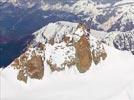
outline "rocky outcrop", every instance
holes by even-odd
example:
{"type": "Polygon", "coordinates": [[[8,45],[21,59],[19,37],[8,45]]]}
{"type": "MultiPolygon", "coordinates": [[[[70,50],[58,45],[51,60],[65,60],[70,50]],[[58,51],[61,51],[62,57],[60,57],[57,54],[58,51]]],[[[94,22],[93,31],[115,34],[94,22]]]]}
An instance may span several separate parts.
{"type": "Polygon", "coordinates": [[[41,79],[43,78],[44,72],[44,64],[42,63],[44,63],[41,56],[35,55],[34,56],[33,55],[31,59],[27,61],[27,71],[30,78],[41,79]]]}
{"type": "MultiPolygon", "coordinates": [[[[17,79],[21,81],[27,82],[28,78],[35,79],[43,79],[45,70],[44,72],[45,67],[49,67],[50,71],[52,72],[57,71],[57,72],[66,70],[76,66],[79,72],[83,73],[89,70],[93,62],[97,65],[101,60],[101,59],[104,60],[107,56],[107,55],[103,46],[100,42],[90,36],[90,32],[89,32],[84,24],[78,24],[74,23],[71,27],[69,23],[65,23],[65,26],[62,22],[58,22],[58,24],[55,29],[55,31],[50,32],[53,35],[48,34],[44,34],[46,33],[45,28],[48,32],[50,30],[46,29],[48,28],[52,25],[53,28],[53,24],[51,24],[40,30],[42,31],[37,33],[39,34],[35,34],[35,38],[28,46],[26,52],[16,59],[14,61],[12,64],[13,67],[18,70],[18,72],[17,79]],[[58,28],[58,32],[56,29],[58,28]]],[[[56,24],[55,22],[54,25],[56,24]]]]}
{"type": "Polygon", "coordinates": [[[75,43],[76,55],[77,62],[76,63],[77,69],[80,70],[78,71],[82,73],[87,71],[91,66],[92,60],[92,56],[90,48],[90,45],[86,37],[83,35],[77,43],[75,43]]]}
{"type": "Polygon", "coordinates": [[[23,82],[27,83],[27,79],[29,78],[38,79],[42,79],[44,75],[44,62],[41,55],[38,55],[37,52],[39,50],[42,51],[40,50],[44,50],[44,45],[40,43],[39,43],[37,47],[38,47],[38,50],[35,51],[33,50],[34,51],[30,50],[30,49],[23,54],[18,58],[15,59],[11,65],[13,67],[15,67],[13,68],[18,70],[18,72],[17,79],[21,81],[25,81],[23,82]]]}
{"type": "Polygon", "coordinates": [[[101,51],[99,52],[95,52],[95,50],[92,51],[92,56],[93,60],[96,65],[102,60],[100,59],[104,60],[105,60],[105,59],[107,56],[106,51],[105,53],[104,47],[102,53],[101,51]]]}
{"type": "Polygon", "coordinates": [[[107,54],[102,44],[98,41],[96,43],[96,48],[93,48],[92,53],[93,62],[97,65],[97,63],[98,65],[101,60],[105,60],[107,56],[107,54]]]}
{"type": "Polygon", "coordinates": [[[42,79],[44,75],[44,63],[41,56],[37,55],[33,55],[31,58],[31,59],[28,60],[27,57],[24,56],[24,54],[19,58],[18,58],[14,61],[12,65],[14,68],[19,70],[19,72],[17,76],[17,79],[21,81],[27,82],[28,76],[29,78],[38,79],[42,79]]]}

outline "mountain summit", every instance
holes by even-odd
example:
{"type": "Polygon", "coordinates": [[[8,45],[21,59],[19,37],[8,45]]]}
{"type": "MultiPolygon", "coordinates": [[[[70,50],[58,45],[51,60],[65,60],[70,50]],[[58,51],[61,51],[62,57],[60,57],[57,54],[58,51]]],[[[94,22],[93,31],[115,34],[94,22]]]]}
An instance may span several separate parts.
{"type": "Polygon", "coordinates": [[[0,67],[6,67],[4,68],[0,68],[0,92],[0,98],[3,100],[23,100],[27,99],[34,100],[134,100],[134,56],[131,54],[134,54],[134,0],[62,0],[0,0],[0,67]]]}
{"type": "Polygon", "coordinates": [[[17,76],[18,80],[21,80],[27,82],[28,77],[29,78],[42,79],[46,72],[46,67],[48,67],[52,72],[57,71],[62,71],[68,69],[66,68],[76,67],[79,72],[82,73],[86,72],[91,66],[93,61],[96,65],[102,60],[100,59],[104,60],[108,56],[107,55],[103,46],[101,43],[91,36],[90,37],[90,32],[88,27],[86,27],[86,25],[78,23],[74,23],[68,22],[60,21],[58,22],[49,24],[33,34],[35,38],[27,47],[27,48],[26,52],[16,59],[15,60],[14,62],[10,65],[16,69],[18,69],[19,73],[17,76]]]}
{"type": "Polygon", "coordinates": [[[103,44],[97,40],[91,35],[90,28],[85,25],[86,24],[68,22],[62,21],[54,23],[50,23],[33,34],[35,38],[28,44],[26,51],[13,61],[9,66],[4,69],[0,69],[0,74],[1,86],[0,91],[2,91],[1,96],[2,100],[10,100],[10,99],[14,100],[23,99],[23,100],[28,98],[34,100],[41,99],[39,100],[44,100],[44,98],[50,100],[54,100],[59,96],[58,100],[67,100],[71,98],[78,100],[90,100],[88,99],[95,100],[123,100],[125,97],[125,100],[133,100],[133,88],[134,70],[134,66],[133,62],[134,56],[127,52],[120,51],[108,46],[103,44]],[[32,95],[28,94],[32,92],[32,95]]]}

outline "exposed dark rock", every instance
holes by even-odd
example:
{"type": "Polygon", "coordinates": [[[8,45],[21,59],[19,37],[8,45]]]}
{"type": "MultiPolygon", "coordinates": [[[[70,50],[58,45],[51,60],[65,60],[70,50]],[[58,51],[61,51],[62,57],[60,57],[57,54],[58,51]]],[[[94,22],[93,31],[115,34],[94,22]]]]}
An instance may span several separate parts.
{"type": "Polygon", "coordinates": [[[100,61],[101,59],[104,60],[106,60],[104,59],[108,56],[107,55],[103,47],[102,51],[95,52],[97,51],[93,50],[92,52],[92,55],[94,63],[97,65],[100,61]]]}
{"type": "Polygon", "coordinates": [[[37,79],[42,79],[44,75],[44,66],[43,61],[41,56],[37,56],[36,55],[32,56],[32,57],[29,61],[28,59],[27,65],[28,71],[27,69],[29,77],[37,79]]]}
{"type": "Polygon", "coordinates": [[[70,37],[64,36],[63,40],[64,40],[65,43],[69,43],[70,37]]]}
{"type": "Polygon", "coordinates": [[[86,37],[83,35],[77,43],[75,43],[76,52],[76,56],[77,62],[76,61],[77,65],[77,69],[78,69],[80,73],[84,73],[85,72],[90,68],[92,61],[92,57],[90,49],[90,45],[86,37]]]}
{"type": "Polygon", "coordinates": [[[25,81],[23,82],[27,83],[27,79],[28,77],[36,79],[42,79],[44,75],[44,63],[41,56],[35,54],[37,53],[33,52],[32,53],[31,59],[28,59],[28,56],[30,56],[25,54],[27,53],[22,54],[18,59],[17,57],[11,65],[12,66],[16,69],[20,70],[19,71],[18,76],[17,74],[17,79],[21,81],[25,81]]]}
{"type": "Polygon", "coordinates": [[[25,70],[20,70],[17,76],[17,79],[21,81],[24,81],[26,84],[27,82],[28,75],[27,77],[25,70]]]}
{"type": "Polygon", "coordinates": [[[50,44],[53,45],[54,45],[54,38],[51,38],[49,41],[50,44]]]}
{"type": "Polygon", "coordinates": [[[134,56],[134,51],[132,51],[131,52],[134,56]]]}
{"type": "Polygon", "coordinates": [[[38,43],[38,48],[41,50],[45,50],[45,45],[41,43],[38,43]]]}
{"type": "Polygon", "coordinates": [[[113,41],[114,46],[118,49],[121,50],[125,50],[130,51],[134,49],[134,33],[121,33],[123,34],[118,34],[113,41]]]}

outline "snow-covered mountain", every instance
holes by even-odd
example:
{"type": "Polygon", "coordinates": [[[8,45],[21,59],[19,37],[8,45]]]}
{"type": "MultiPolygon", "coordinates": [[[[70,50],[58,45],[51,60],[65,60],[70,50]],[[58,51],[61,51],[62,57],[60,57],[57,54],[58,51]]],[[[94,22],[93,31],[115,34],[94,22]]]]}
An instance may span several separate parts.
{"type": "Polygon", "coordinates": [[[125,0],[117,1],[114,3],[109,2],[105,3],[101,2],[99,3],[94,0],[95,1],[89,0],[77,0],[79,1],[75,1],[71,6],[68,4],[56,3],[52,5],[53,4],[45,3],[47,2],[42,3],[42,6],[41,6],[43,10],[47,10],[49,9],[53,10],[55,9],[69,12],[73,13],[77,15],[81,18],[82,21],[86,21],[88,23],[86,24],[91,24],[91,20],[92,22],[92,28],[99,29],[101,29],[105,31],[113,31],[117,30],[122,31],[128,31],[133,29],[134,27],[134,4],[133,0],[125,0]]]}
{"type": "Polygon", "coordinates": [[[0,68],[0,92],[0,96],[1,100],[22,100],[26,99],[37,100],[69,100],[107,100],[134,100],[134,56],[131,54],[134,54],[134,0],[0,0],[0,66],[8,66],[5,68],[0,68]],[[1,60],[6,62],[1,64],[1,60]],[[23,34],[25,35],[23,37],[19,36],[23,34]],[[17,40],[12,42],[11,40],[15,40],[17,37],[17,40]],[[130,52],[126,52],[124,51],[132,51],[130,52]],[[33,34],[29,35],[26,34],[33,34]]]}
{"type": "Polygon", "coordinates": [[[27,47],[26,51],[17,58],[6,68],[0,70],[0,74],[1,86],[0,91],[2,91],[1,96],[1,100],[7,100],[11,99],[15,100],[22,99],[26,99],[28,98],[34,100],[38,99],[43,100],[45,99],[50,100],[55,100],[55,98],[60,97],[58,100],[62,100],[75,99],[80,100],[84,98],[84,100],[101,100],[99,99],[106,100],[133,100],[133,85],[132,86],[134,78],[134,67],[133,61],[134,57],[127,52],[122,52],[113,48],[103,44],[94,37],[89,31],[88,27],[85,24],[67,22],[63,21],[60,21],[55,23],[50,23],[33,34],[35,37],[27,47]],[[32,95],[28,94],[32,92],[32,95]],[[26,82],[27,84],[23,83],[26,82]]]}
{"type": "MultiPolygon", "coordinates": [[[[7,0],[7,2],[12,4],[16,7],[23,8],[31,8],[36,6],[38,8],[36,9],[41,9],[45,11],[50,10],[64,11],[67,12],[72,13],[78,16],[81,20],[82,21],[90,25],[91,24],[91,27],[95,29],[107,31],[116,31],[114,30],[123,31],[129,31],[133,29],[134,27],[134,1],[132,0],[116,0],[112,1],[106,0],[98,0],[100,1],[92,0],[65,0],[67,1],[61,0],[23,0],[7,0]],[[92,24],[90,23],[92,22],[92,24]]],[[[4,1],[5,3],[5,0],[4,1]]]]}
{"type": "Polygon", "coordinates": [[[16,7],[25,8],[31,8],[38,5],[39,6],[40,6],[41,0],[40,1],[38,0],[1,0],[0,3],[1,5],[7,3],[7,4],[11,4],[16,7]]]}
{"type": "Polygon", "coordinates": [[[127,2],[118,2],[110,8],[107,8],[108,11],[110,11],[112,16],[104,23],[103,24],[101,27],[103,27],[104,30],[104,27],[106,31],[116,31],[114,30],[119,31],[129,31],[133,29],[134,27],[134,2],[130,1],[132,2],[129,1],[127,2]]]}
{"type": "Polygon", "coordinates": [[[63,21],[61,21],[54,23],[50,23],[46,26],[42,28],[38,31],[34,33],[35,38],[28,46],[25,52],[17,58],[12,62],[11,66],[18,70],[18,72],[17,79],[22,81],[27,82],[27,79],[32,78],[38,79],[42,79],[44,75],[44,71],[46,74],[46,68],[50,69],[52,72],[57,71],[62,71],[72,67],[76,67],[80,73],[83,73],[87,71],[91,66],[92,62],[93,62],[97,65],[101,60],[105,60],[106,56],[107,58],[107,53],[106,53],[104,48],[100,41],[98,41],[92,36],[90,36],[90,32],[88,31],[88,27],[83,24],[67,22],[63,21]]]}
{"type": "Polygon", "coordinates": [[[12,40],[24,38],[28,35],[26,34],[31,34],[49,23],[59,21],[69,21],[78,23],[80,22],[84,23],[89,27],[96,33],[98,34],[94,35],[97,37],[106,37],[103,35],[109,34],[109,32],[115,31],[128,32],[133,30],[134,28],[134,4],[133,0],[103,0],[0,0],[0,42],[1,49],[0,53],[7,56],[3,57],[3,56],[0,58],[4,58],[5,61],[7,61],[6,64],[1,64],[0,66],[6,66],[12,61],[10,60],[15,58],[18,54],[8,53],[3,52],[2,50],[6,49],[10,49],[8,45],[13,43],[6,43],[12,40]],[[102,36],[98,33],[105,33],[107,34],[101,34],[102,36]],[[1,47],[4,45],[5,48],[1,47]],[[13,56],[16,55],[15,57],[13,56]]]}
{"type": "Polygon", "coordinates": [[[131,53],[134,54],[134,30],[133,30],[129,32],[122,32],[114,31],[107,34],[102,40],[103,42],[110,46],[112,46],[120,50],[124,50],[123,51],[125,50],[133,52],[131,53]]]}

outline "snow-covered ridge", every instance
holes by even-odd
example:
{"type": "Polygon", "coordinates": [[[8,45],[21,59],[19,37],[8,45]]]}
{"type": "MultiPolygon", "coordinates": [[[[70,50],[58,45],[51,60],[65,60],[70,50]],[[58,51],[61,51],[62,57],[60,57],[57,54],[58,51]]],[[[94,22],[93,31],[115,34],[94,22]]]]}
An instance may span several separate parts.
{"type": "Polygon", "coordinates": [[[71,5],[71,6],[68,4],[63,5],[59,3],[53,4],[53,5],[46,3],[42,3],[41,9],[42,8],[44,10],[49,10],[47,9],[65,11],[73,13],[81,17],[82,18],[80,19],[88,22],[86,23],[91,24],[89,21],[92,19],[92,24],[94,25],[94,24],[97,25],[96,28],[103,29],[105,31],[113,31],[117,30],[122,31],[128,31],[133,29],[134,25],[134,6],[134,2],[127,0],[129,1],[123,2],[125,1],[120,1],[114,4],[115,5],[105,4],[95,4],[97,3],[91,0],[78,0],[78,1],[71,5]],[[128,26],[130,27],[127,27],[128,26]]]}
{"type": "Polygon", "coordinates": [[[88,27],[85,25],[81,23],[76,23],[61,21],[58,22],[54,23],[49,23],[49,24],[33,34],[35,38],[27,47],[27,49],[25,53],[24,53],[14,60],[10,66],[11,66],[19,71],[18,72],[17,79],[26,82],[29,78],[34,79],[41,79],[45,77],[45,73],[53,72],[57,71],[61,71],[69,69],[73,66],[75,70],[76,68],[80,73],[84,73],[88,71],[90,68],[92,64],[93,61],[96,65],[98,64],[107,57],[107,55],[103,46],[100,41],[96,40],[92,35],[91,37],[88,27]]]}
{"type": "Polygon", "coordinates": [[[133,54],[134,50],[134,30],[126,32],[120,32],[116,31],[108,33],[102,40],[103,42],[110,46],[112,46],[120,50],[124,50],[131,51],[133,54]]]}
{"type": "MultiPolygon", "coordinates": [[[[37,0],[8,0],[7,2],[12,4],[17,7],[26,8],[31,8],[35,6],[38,8],[36,9],[40,9],[44,11],[52,10],[55,11],[63,11],[68,13],[68,12],[76,15],[80,18],[82,22],[86,22],[86,23],[91,25],[92,28],[99,30],[101,29],[105,31],[117,31],[115,30],[122,31],[131,31],[134,27],[134,2],[131,0],[124,0],[118,1],[113,5],[112,5],[109,3],[103,4],[99,3],[95,3],[97,2],[93,0],[77,0],[65,2],[61,1],[56,1],[58,2],[53,1],[37,0]],[[49,3],[51,2],[55,2],[56,3],[49,3]]],[[[4,2],[6,1],[2,1],[4,2]]]]}
{"type": "Polygon", "coordinates": [[[133,4],[134,2],[133,0],[121,0],[121,1],[114,4],[114,6],[116,6],[126,4],[133,4]]]}
{"type": "Polygon", "coordinates": [[[134,67],[133,61],[134,57],[128,53],[117,50],[106,45],[104,45],[106,51],[108,55],[107,59],[96,66],[93,64],[90,70],[83,74],[81,74],[73,67],[65,71],[50,73],[52,74],[48,74],[45,66],[45,76],[47,77],[43,77],[42,80],[35,80],[29,79],[28,84],[24,84],[24,83],[17,80],[16,76],[18,72],[11,67],[10,66],[3,70],[0,74],[1,86],[0,91],[2,91],[1,95],[1,99],[4,100],[11,100],[9,99],[17,100],[21,98],[24,99],[29,99],[36,100],[40,98],[41,96],[40,100],[48,99],[53,100],[55,100],[55,98],[60,97],[59,100],[68,100],[68,97],[79,100],[83,99],[87,100],[91,99],[92,100],[101,100],[99,99],[105,100],[103,99],[112,100],[124,100],[122,99],[129,100],[133,100],[133,96],[134,91],[133,91],[134,67]],[[32,97],[30,94],[28,93],[32,93],[32,97]]]}
{"type": "Polygon", "coordinates": [[[125,2],[121,1],[114,4],[116,5],[112,5],[103,9],[104,8],[99,8],[101,9],[100,11],[104,12],[104,19],[106,17],[106,18],[107,20],[103,23],[99,25],[99,27],[106,31],[131,31],[134,27],[134,2],[128,0],[128,1],[125,2]],[[109,18],[107,18],[107,16],[105,16],[105,14],[110,14],[109,18]]]}

